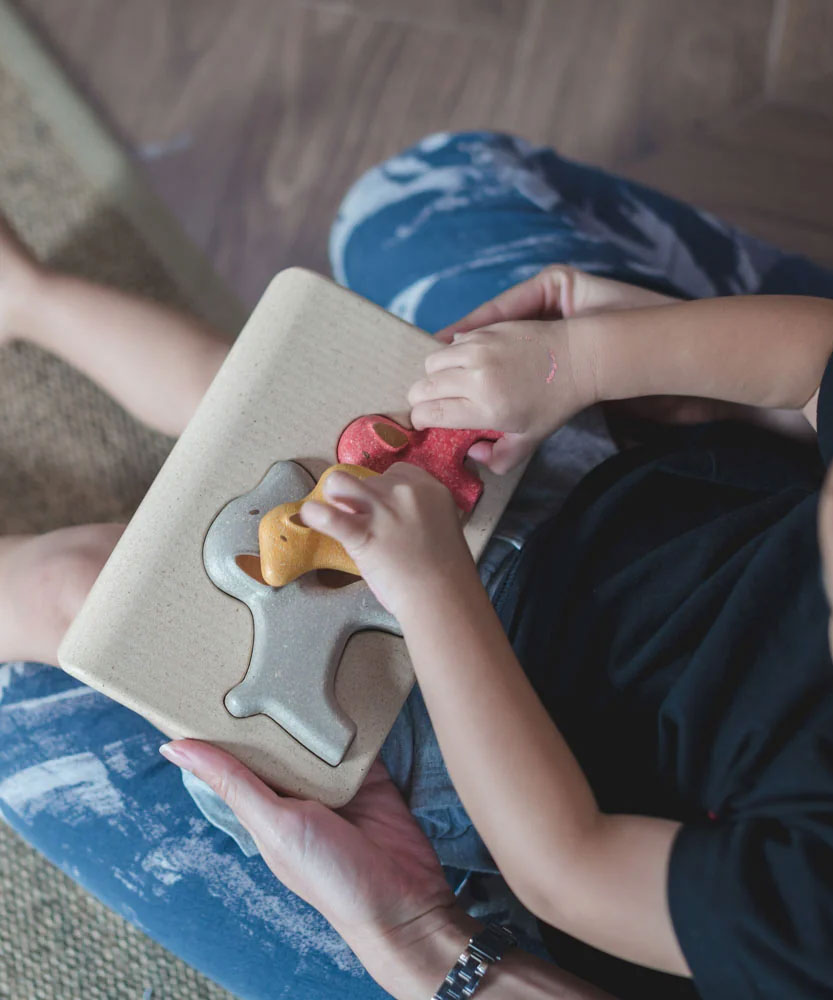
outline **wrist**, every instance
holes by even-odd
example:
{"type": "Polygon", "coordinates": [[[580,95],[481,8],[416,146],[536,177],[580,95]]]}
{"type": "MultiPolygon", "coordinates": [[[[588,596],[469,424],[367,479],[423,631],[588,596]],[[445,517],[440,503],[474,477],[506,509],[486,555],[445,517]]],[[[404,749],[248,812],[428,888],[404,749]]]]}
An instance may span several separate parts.
{"type": "Polygon", "coordinates": [[[577,402],[576,413],[604,399],[602,394],[603,388],[600,381],[601,369],[599,362],[599,328],[603,319],[594,315],[570,318],[561,324],[562,350],[566,352],[569,363],[569,371],[573,381],[575,395],[577,402]]]}
{"type": "Polygon", "coordinates": [[[407,643],[410,633],[430,627],[435,629],[438,622],[448,615],[458,616],[476,609],[479,594],[488,602],[474,562],[467,549],[462,557],[454,560],[430,574],[420,574],[416,583],[411,577],[410,585],[394,611],[407,643]]]}
{"type": "Polygon", "coordinates": [[[388,935],[383,943],[375,946],[373,957],[359,956],[378,983],[397,1000],[430,1000],[467,946],[470,939],[484,926],[457,906],[436,908],[397,931],[395,936],[388,935]]]}
{"type": "Polygon", "coordinates": [[[586,316],[570,321],[567,331],[571,359],[575,357],[575,378],[585,406],[620,398],[622,386],[616,383],[616,363],[611,363],[610,346],[622,340],[625,331],[619,328],[621,324],[632,323],[632,316],[640,310],[632,309],[586,316]]]}
{"type": "Polygon", "coordinates": [[[15,335],[28,339],[33,325],[28,321],[32,308],[41,306],[47,284],[47,272],[37,263],[28,261],[22,264],[15,262],[17,266],[8,268],[8,273],[3,273],[0,294],[2,298],[3,324],[15,335]]]}

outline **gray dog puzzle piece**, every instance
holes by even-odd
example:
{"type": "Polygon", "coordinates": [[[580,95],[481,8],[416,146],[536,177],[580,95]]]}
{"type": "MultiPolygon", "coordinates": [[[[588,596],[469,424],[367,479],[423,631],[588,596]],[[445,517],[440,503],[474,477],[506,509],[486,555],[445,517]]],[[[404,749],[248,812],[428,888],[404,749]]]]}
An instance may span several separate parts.
{"type": "Polygon", "coordinates": [[[238,555],[259,558],[258,529],[260,518],[277,505],[303,499],[316,483],[304,468],[289,460],[273,464],[259,484],[248,493],[230,501],[213,520],[203,543],[203,563],[210,579],[222,591],[250,607],[255,635],[245,678],[225,695],[225,705],[230,714],[240,719],[264,713],[312,752],[334,767],[342,761],[356,733],[356,725],[340,707],[335,697],[335,677],[347,640],[359,630],[375,629],[402,635],[396,619],[383,608],[362,579],[339,588],[324,586],[314,571],[283,587],[274,588],[253,578],[237,562],[238,555]]]}

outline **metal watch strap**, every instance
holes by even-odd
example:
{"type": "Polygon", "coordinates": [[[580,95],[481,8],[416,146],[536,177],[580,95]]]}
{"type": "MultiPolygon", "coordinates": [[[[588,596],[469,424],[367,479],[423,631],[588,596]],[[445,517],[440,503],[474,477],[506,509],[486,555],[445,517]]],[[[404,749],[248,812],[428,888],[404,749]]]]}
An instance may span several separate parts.
{"type": "Polygon", "coordinates": [[[463,1000],[472,996],[486,973],[490,965],[500,961],[504,953],[516,945],[517,941],[514,935],[507,929],[495,923],[490,923],[481,931],[471,938],[467,947],[433,996],[432,1000],[463,1000]]]}

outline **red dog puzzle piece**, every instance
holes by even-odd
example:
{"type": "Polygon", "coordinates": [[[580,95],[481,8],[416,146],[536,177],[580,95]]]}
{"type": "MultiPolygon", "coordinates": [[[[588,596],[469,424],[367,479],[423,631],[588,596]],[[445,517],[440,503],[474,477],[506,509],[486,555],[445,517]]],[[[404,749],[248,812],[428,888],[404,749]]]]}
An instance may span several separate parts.
{"type": "Polygon", "coordinates": [[[483,492],[483,484],[479,476],[464,465],[466,454],[474,443],[481,440],[494,441],[503,436],[501,431],[484,430],[429,428],[419,431],[403,427],[389,418],[379,415],[365,415],[351,422],[340,436],[337,448],[338,462],[360,465],[381,473],[397,461],[404,461],[422,467],[446,486],[452,494],[457,505],[467,513],[471,512],[483,492]]]}

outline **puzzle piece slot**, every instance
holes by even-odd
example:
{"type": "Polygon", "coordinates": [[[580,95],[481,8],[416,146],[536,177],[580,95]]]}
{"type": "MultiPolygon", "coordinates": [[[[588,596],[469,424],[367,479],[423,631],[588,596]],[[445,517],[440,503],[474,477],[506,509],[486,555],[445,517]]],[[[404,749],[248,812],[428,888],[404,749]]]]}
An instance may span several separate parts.
{"type": "Polygon", "coordinates": [[[235,558],[236,563],[240,569],[257,582],[263,584],[267,583],[262,576],[259,556],[247,554],[238,554],[235,558]]]}
{"type": "Polygon", "coordinates": [[[339,589],[343,587],[348,586],[362,579],[361,577],[353,574],[338,570],[328,569],[317,570],[316,576],[319,583],[323,586],[329,589],[339,589]]]}

